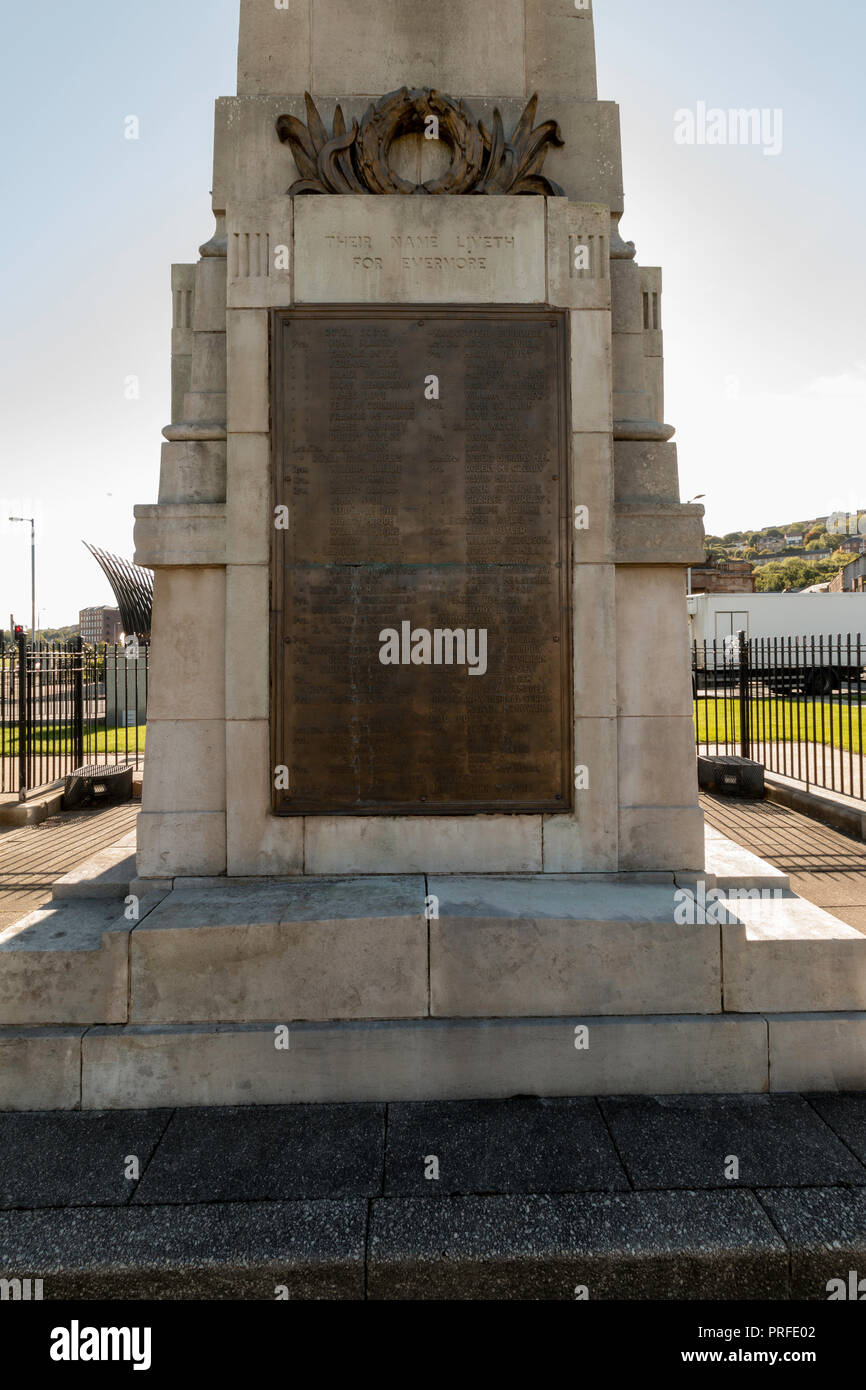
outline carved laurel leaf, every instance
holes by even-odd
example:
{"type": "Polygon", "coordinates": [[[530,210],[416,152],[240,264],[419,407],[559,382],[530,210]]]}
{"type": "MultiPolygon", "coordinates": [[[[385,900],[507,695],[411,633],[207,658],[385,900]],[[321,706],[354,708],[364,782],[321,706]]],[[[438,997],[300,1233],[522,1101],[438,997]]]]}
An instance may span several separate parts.
{"type": "Polygon", "coordinates": [[[356,177],[349,161],[345,156],[354,143],[358,129],[356,124],[351,131],[329,141],[320,152],[318,163],[319,176],[329,192],[336,193],[364,192],[365,190],[356,177]]]}
{"type": "Polygon", "coordinates": [[[488,132],[482,123],[478,123],[487,154],[482,179],[473,191],[479,193],[491,193],[499,190],[504,171],[503,167],[507,152],[507,147],[501,115],[497,107],[494,111],[493,128],[492,132],[488,132]]]}
{"type": "Polygon", "coordinates": [[[289,144],[299,172],[304,180],[315,179],[317,175],[317,152],[307,127],[293,115],[282,115],[277,122],[277,132],[281,141],[289,144]]]}
{"type": "Polygon", "coordinates": [[[532,132],[537,111],[538,103],[538,95],[533,93],[512,135],[511,143],[513,147],[518,148],[522,143],[532,132]]]}
{"type": "Polygon", "coordinates": [[[325,126],[321,119],[317,108],[310,93],[305,93],[305,102],[308,120],[308,128],[316,149],[319,153],[328,142],[329,137],[325,126]]]}
{"type": "Polygon", "coordinates": [[[517,194],[563,195],[560,187],[544,177],[541,173],[549,146],[562,147],[564,143],[558,124],[554,121],[548,121],[536,128],[534,122],[537,109],[537,95],[534,95],[528,104],[513,134],[510,144],[514,157],[514,173],[509,192],[517,194]]]}

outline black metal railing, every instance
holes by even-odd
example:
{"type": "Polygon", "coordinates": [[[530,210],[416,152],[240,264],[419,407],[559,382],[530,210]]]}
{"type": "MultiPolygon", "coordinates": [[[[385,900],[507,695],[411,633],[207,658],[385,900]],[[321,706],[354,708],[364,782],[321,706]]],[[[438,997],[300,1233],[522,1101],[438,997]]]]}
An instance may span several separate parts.
{"type": "Polygon", "coordinates": [[[22,801],[29,792],[56,782],[84,764],[141,764],[144,758],[149,654],[146,644],[85,646],[79,637],[63,643],[30,643],[23,634],[12,638],[0,633],[0,793],[17,793],[22,801]]]}
{"type": "Polygon", "coordinates": [[[859,637],[749,639],[742,633],[713,643],[694,643],[692,654],[696,736],[699,753],[737,754],[761,762],[768,771],[801,783],[862,800],[866,789],[864,754],[864,673],[866,646],[859,637]]]}

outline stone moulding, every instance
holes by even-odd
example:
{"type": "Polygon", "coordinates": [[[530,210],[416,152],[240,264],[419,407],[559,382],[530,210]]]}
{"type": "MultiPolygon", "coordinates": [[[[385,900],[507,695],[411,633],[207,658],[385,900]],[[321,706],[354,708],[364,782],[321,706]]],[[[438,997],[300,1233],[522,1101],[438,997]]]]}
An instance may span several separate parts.
{"type": "Polygon", "coordinates": [[[226,503],[164,503],[155,505],[140,505],[135,508],[135,564],[152,569],[172,567],[224,567],[226,563],[226,503]]]}
{"type": "Polygon", "coordinates": [[[292,115],[281,115],[275,125],[281,141],[290,145],[300,176],[287,191],[291,197],[304,193],[327,194],[465,194],[565,196],[562,188],[544,176],[543,167],[549,147],[565,145],[558,124],[553,120],[534,126],[539,97],[532,96],[510,139],[506,139],[500,111],[495,109],[492,132],[474,117],[466,103],[429,88],[411,90],[404,87],[371,104],[361,121],[348,129],[340,103],[336,107],[331,135],[328,131],[309,92],[305,94],[307,125],[292,115]],[[415,185],[398,175],[390,165],[390,147],[399,136],[431,129],[451,148],[452,161],[444,176],[415,185]]]}
{"type": "Polygon", "coordinates": [[[705,510],[701,505],[640,502],[636,503],[617,502],[615,510],[615,564],[620,565],[661,565],[683,567],[700,564],[704,549],[703,515],[705,510]]]}

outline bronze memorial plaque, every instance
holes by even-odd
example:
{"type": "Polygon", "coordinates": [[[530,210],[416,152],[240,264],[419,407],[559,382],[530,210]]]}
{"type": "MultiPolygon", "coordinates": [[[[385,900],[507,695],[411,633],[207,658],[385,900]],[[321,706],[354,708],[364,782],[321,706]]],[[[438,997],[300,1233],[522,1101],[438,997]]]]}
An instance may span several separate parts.
{"type": "Polygon", "coordinates": [[[553,309],[344,308],[276,311],[272,314],[272,412],[275,527],[272,566],[272,750],[275,775],[274,809],[281,813],[449,813],[565,811],[572,803],[569,470],[567,314],[553,309]]]}

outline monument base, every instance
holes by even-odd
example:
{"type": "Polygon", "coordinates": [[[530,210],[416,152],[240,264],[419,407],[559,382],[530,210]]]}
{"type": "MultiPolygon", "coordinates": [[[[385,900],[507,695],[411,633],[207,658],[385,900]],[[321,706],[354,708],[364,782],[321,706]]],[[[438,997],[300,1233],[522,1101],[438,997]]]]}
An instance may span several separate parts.
{"type": "Polygon", "coordinates": [[[182,880],[175,887],[122,882],[96,861],[92,898],[85,871],[57,887],[57,900],[0,936],[0,1108],[16,1110],[481,1098],[488,1097],[866,1089],[866,936],[790,892],[787,877],[711,832],[707,851],[714,872],[690,883],[670,875],[461,877],[412,875],[345,880],[182,880]]]}

